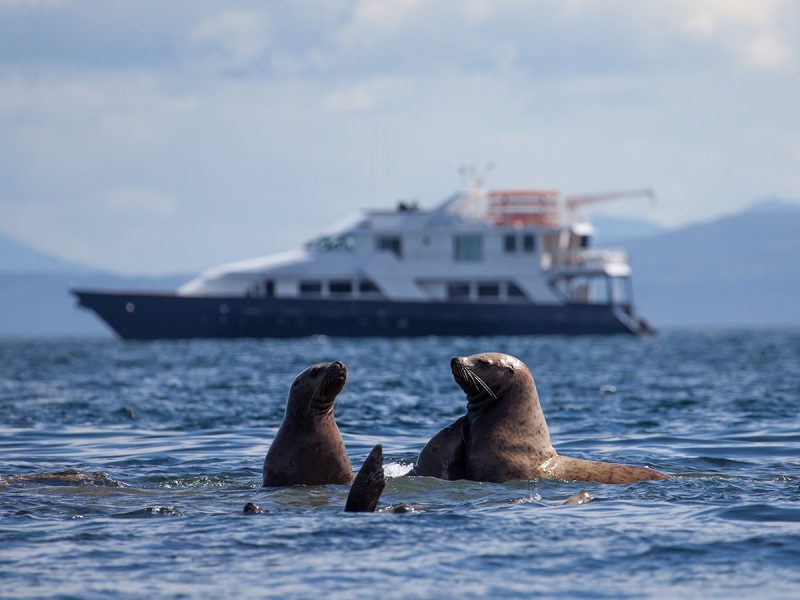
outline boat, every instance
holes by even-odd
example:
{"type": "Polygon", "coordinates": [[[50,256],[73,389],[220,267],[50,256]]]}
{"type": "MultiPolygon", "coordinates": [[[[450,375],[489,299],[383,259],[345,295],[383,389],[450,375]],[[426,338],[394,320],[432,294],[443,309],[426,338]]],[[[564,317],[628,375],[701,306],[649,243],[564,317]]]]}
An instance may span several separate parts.
{"type": "Polygon", "coordinates": [[[174,291],[153,293],[81,289],[72,289],[80,307],[92,310],[123,339],[243,338],[283,338],[318,335],[360,337],[580,334],[651,334],[652,328],[634,311],[630,267],[624,251],[591,248],[594,227],[577,213],[585,204],[650,191],[637,191],[561,198],[556,190],[516,189],[484,191],[481,186],[471,184],[428,211],[413,202],[399,202],[393,210],[367,210],[292,251],[229,264],[207,270],[174,291]]]}

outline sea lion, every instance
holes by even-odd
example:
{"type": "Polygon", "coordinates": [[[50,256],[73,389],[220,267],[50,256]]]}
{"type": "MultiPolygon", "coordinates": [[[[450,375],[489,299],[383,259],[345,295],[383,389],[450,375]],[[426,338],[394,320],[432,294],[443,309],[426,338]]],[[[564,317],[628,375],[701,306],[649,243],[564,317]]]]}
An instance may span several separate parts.
{"type": "Polygon", "coordinates": [[[511,356],[498,353],[486,353],[467,357],[459,357],[451,359],[451,371],[456,382],[467,395],[467,414],[435,435],[421,451],[412,474],[448,479],[463,479],[492,482],[535,478],[586,481],[621,484],[649,480],[668,479],[665,474],[646,468],[571,458],[559,455],[553,448],[532,375],[523,362],[511,356]]]}
{"type": "Polygon", "coordinates": [[[0,487],[24,485],[78,486],[123,487],[124,484],[113,479],[105,472],[85,472],[73,469],[68,469],[63,471],[46,473],[40,473],[10,476],[0,476],[0,487]]]}
{"type": "Polygon", "coordinates": [[[320,363],[307,368],[295,378],[290,390],[283,421],[266,455],[263,468],[263,486],[350,484],[353,480],[352,467],[334,416],[334,401],[346,382],[347,368],[341,361],[329,363],[320,363]]]}

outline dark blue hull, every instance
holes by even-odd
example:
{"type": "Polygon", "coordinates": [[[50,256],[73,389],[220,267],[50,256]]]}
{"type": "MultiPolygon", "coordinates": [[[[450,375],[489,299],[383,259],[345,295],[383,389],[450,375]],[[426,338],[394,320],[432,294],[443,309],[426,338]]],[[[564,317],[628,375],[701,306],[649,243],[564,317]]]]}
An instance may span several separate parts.
{"type": "Polygon", "coordinates": [[[321,335],[349,337],[392,337],[437,335],[446,336],[580,334],[637,334],[649,332],[649,327],[618,305],[594,304],[537,305],[525,304],[418,302],[397,302],[382,300],[362,300],[188,297],[165,294],[114,292],[98,292],[74,290],[81,306],[93,310],[123,339],[241,338],[246,337],[282,338],[321,335]]]}

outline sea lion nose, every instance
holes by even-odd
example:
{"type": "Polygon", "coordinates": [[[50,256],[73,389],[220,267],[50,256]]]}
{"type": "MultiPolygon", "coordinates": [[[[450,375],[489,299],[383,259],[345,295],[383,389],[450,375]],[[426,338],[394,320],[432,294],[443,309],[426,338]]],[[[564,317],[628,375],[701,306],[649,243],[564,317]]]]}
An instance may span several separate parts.
{"type": "Polygon", "coordinates": [[[455,369],[459,364],[459,357],[452,357],[450,363],[451,369],[455,369]]]}
{"type": "Polygon", "coordinates": [[[337,371],[342,372],[346,372],[347,369],[345,364],[340,361],[336,361],[332,363],[332,365],[337,371]]]}

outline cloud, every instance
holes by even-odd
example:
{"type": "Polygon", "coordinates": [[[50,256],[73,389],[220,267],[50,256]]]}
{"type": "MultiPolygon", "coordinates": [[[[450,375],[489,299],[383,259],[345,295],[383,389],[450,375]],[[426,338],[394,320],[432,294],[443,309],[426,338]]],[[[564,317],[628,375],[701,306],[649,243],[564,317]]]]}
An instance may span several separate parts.
{"type": "Polygon", "coordinates": [[[267,13],[256,3],[232,3],[227,11],[207,0],[143,3],[134,8],[90,0],[39,11],[6,11],[0,25],[0,229],[78,260],[91,256],[105,268],[132,271],[191,269],[288,248],[363,206],[389,206],[396,197],[418,198],[423,206],[430,206],[458,186],[458,163],[497,163],[489,185],[557,187],[569,193],[653,186],[662,199],[655,214],[641,215],[647,207],[619,202],[612,209],[676,224],[729,212],[766,193],[799,197],[797,167],[799,128],[795,114],[799,88],[792,31],[800,21],[799,7],[779,2],[568,0],[561,2],[495,0],[351,2],[346,1],[271,3],[267,13]]]}
{"type": "Polygon", "coordinates": [[[391,79],[387,78],[376,78],[349,84],[341,87],[324,95],[322,105],[326,110],[336,113],[355,113],[372,111],[380,107],[387,108],[392,107],[397,99],[406,95],[409,91],[408,82],[398,78],[391,79]]]}
{"type": "Polygon", "coordinates": [[[795,60],[792,36],[786,20],[798,17],[786,0],[760,0],[756,2],[749,0],[689,0],[673,5],[681,13],[684,29],[694,36],[725,47],[736,55],[744,66],[760,69],[779,69],[790,66],[795,60]]]}
{"type": "Polygon", "coordinates": [[[358,0],[353,10],[353,21],[358,24],[370,28],[390,29],[401,25],[413,19],[415,11],[422,5],[421,0],[358,0]]]}
{"type": "Polygon", "coordinates": [[[231,9],[215,15],[203,18],[193,29],[189,37],[189,44],[204,63],[215,69],[235,69],[245,67],[256,61],[261,57],[268,45],[269,17],[263,9],[259,11],[231,9]]]}

